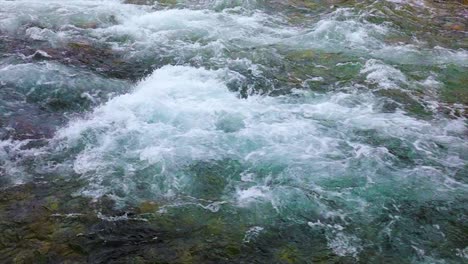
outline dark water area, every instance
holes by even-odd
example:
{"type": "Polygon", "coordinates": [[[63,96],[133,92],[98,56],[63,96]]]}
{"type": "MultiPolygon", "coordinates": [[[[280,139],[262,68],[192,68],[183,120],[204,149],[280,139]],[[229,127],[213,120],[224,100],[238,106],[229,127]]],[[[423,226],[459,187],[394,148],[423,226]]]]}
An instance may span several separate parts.
{"type": "Polygon", "coordinates": [[[0,263],[466,263],[468,258],[468,132],[467,128],[468,80],[468,7],[466,1],[402,0],[351,1],[341,0],[195,0],[103,0],[99,1],[77,0],[0,0],[0,263]]]}

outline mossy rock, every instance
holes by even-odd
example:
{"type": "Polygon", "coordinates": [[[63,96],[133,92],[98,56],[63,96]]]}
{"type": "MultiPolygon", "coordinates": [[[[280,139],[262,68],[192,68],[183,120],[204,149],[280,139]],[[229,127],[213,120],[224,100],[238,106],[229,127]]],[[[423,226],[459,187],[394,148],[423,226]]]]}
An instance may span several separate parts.
{"type": "Polygon", "coordinates": [[[442,100],[448,103],[457,103],[465,105],[468,105],[468,68],[464,67],[459,67],[452,65],[446,68],[443,72],[443,80],[444,86],[441,91],[441,96],[442,100]]]}
{"type": "Polygon", "coordinates": [[[154,0],[125,0],[124,3],[126,4],[143,5],[152,5],[156,3],[158,1],[154,0]]]}
{"type": "Polygon", "coordinates": [[[27,250],[29,251],[24,250],[19,252],[18,253],[13,259],[12,263],[17,264],[21,264],[34,263],[35,259],[36,259],[36,255],[34,251],[35,250],[27,250]]]}
{"type": "Polygon", "coordinates": [[[300,50],[298,51],[294,51],[287,54],[286,58],[290,60],[312,60],[316,56],[316,52],[312,50],[300,50]]]}
{"type": "Polygon", "coordinates": [[[226,225],[224,221],[220,218],[216,218],[208,221],[208,222],[206,225],[206,233],[208,233],[210,235],[219,235],[226,231],[226,225]]]}
{"type": "Polygon", "coordinates": [[[286,75],[284,76],[280,75],[275,77],[290,85],[294,85],[299,88],[305,85],[312,90],[320,92],[325,92],[335,87],[329,84],[339,82],[357,82],[356,78],[359,77],[359,71],[362,65],[361,64],[360,59],[352,56],[345,56],[341,53],[322,52],[321,50],[307,49],[305,50],[300,50],[286,51],[285,54],[286,65],[285,69],[286,75]]]}
{"type": "Polygon", "coordinates": [[[157,4],[166,5],[174,5],[178,3],[178,1],[176,0],[126,0],[123,2],[127,4],[142,5],[153,5],[157,4]]]}
{"type": "Polygon", "coordinates": [[[231,245],[227,245],[225,249],[227,254],[228,255],[232,257],[239,255],[241,252],[240,245],[236,244],[229,244],[231,245]]]}
{"type": "Polygon", "coordinates": [[[54,212],[58,211],[60,206],[59,201],[56,197],[49,197],[45,200],[47,200],[46,208],[51,211],[54,212]]]}
{"type": "Polygon", "coordinates": [[[139,204],[137,209],[138,213],[142,214],[155,213],[159,208],[159,204],[153,201],[143,201],[143,202],[139,204]]]}
{"type": "Polygon", "coordinates": [[[37,221],[37,222],[30,224],[28,227],[29,231],[34,235],[32,236],[40,240],[48,240],[56,229],[57,229],[57,227],[54,222],[47,221],[41,222],[43,221],[37,221]]]}
{"type": "Polygon", "coordinates": [[[176,0],[159,0],[158,3],[166,5],[174,5],[178,3],[178,1],[176,0]]]}
{"type": "Polygon", "coordinates": [[[364,143],[368,144],[372,146],[382,146],[387,148],[388,152],[393,155],[399,159],[403,162],[412,164],[417,157],[418,159],[418,153],[411,144],[402,140],[398,138],[392,137],[382,137],[377,131],[372,129],[373,130],[368,130],[356,131],[355,134],[358,140],[364,143]]]}
{"type": "Polygon", "coordinates": [[[281,249],[280,249],[277,255],[277,259],[279,260],[279,263],[291,264],[298,263],[299,258],[298,255],[298,249],[295,247],[291,246],[287,246],[281,249]]]}
{"type": "Polygon", "coordinates": [[[375,94],[389,98],[399,104],[406,111],[411,115],[421,118],[428,118],[432,116],[432,113],[426,110],[426,108],[419,102],[415,99],[407,92],[397,89],[383,89],[375,91],[375,94]]]}
{"type": "Polygon", "coordinates": [[[240,174],[241,170],[240,163],[230,160],[220,160],[222,161],[200,162],[189,167],[187,172],[190,176],[187,191],[193,196],[198,198],[214,200],[220,199],[226,188],[230,180],[240,179],[240,174]]]}

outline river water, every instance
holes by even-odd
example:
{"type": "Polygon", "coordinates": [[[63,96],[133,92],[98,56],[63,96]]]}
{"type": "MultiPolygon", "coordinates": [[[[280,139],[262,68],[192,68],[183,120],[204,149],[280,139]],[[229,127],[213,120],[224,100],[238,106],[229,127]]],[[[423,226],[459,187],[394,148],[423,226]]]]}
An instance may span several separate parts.
{"type": "Polygon", "coordinates": [[[468,91],[468,12],[466,1],[393,0],[361,1],[329,0],[302,1],[220,0],[191,1],[115,0],[30,0],[0,1],[0,229],[0,263],[448,263],[462,263],[468,260],[468,164],[467,117],[468,91]]]}

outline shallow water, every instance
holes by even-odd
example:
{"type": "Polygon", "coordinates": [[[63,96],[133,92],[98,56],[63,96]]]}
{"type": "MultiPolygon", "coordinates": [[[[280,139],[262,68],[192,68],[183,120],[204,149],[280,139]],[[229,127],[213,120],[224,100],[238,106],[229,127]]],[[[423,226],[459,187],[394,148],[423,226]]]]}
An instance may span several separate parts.
{"type": "Polygon", "coordinates": [[[66,261],[101,263],[458,263],[467,261],[468,146],[466,125],[468,46],[466,33],[468,10],[463,1],[253,1],[145,1],[27,0],[23,1],[0,1],[0,185],[0,223],[5,233],[0,236],[0,261],[59,263],[66,261]]]}

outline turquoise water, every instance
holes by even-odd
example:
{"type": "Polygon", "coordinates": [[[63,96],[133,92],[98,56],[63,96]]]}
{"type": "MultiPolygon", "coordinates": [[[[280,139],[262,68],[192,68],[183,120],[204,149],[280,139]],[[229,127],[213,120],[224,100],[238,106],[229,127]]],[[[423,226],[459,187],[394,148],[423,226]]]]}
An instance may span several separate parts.
{"type": "Polygon", "coordinates": [[[468,57],[466,35],[467,6],[459,2],[401,1],[49,1],[0,1],[0,95],[0,183],[3,189],[0,218],[5,233],[0,239],[2,261],[57,263],[67,261],[103,263],[463,263],[467,259],[467,162],[468,151],[466,119],[468,57]]]}

